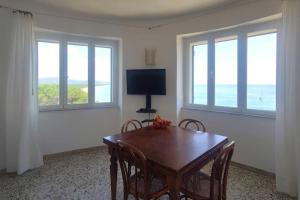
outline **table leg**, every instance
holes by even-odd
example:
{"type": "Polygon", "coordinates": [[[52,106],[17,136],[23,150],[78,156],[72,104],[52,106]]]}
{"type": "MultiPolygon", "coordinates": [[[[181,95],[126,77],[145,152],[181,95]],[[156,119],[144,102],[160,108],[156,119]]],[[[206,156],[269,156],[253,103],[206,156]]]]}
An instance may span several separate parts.
{"type": "Polygon", "coordinates": [[[173,200],[180,200],[180,180],[176,177],[171,177],[171,176],[167,178],[168,185],[170,192],[170,199],[173,200]]]}
{"type": "Polygon", "coordinates": [[[110,170],[111,186],[111,198],[112,200],[116,200],[116,196],[117,180],[117,173],[118,169],[117,160],[117,156],[116,149],[112,148],[109,150],[110,156],[111,154],[110,162],[111,162],[110,166],[110,170]]]}

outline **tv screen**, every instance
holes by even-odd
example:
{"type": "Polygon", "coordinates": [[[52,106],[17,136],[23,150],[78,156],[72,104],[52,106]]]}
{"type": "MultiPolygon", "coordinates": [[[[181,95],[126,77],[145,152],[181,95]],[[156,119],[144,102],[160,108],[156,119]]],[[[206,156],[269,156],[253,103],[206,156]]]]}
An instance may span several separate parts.
{"type": "Polygon", "coordinates": [[[165,69],[137,69],[133,70],[127,70],[126,76],[127,80],[127,94],[138,95],[142,95],[146,94],[151,95],[166,95],[166,79],[165,81],[166,74],[165,69]]]}

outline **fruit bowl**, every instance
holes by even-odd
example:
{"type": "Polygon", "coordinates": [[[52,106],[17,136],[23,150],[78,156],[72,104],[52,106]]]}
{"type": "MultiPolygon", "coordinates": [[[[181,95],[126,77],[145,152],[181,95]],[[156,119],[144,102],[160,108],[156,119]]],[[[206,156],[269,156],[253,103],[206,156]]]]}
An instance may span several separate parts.
{"type": "Polygon", "coordinates": [[[171,125],[171,121],[169,120],[163,119],[158,115],[154,118],[153,122],[152,127],[156,129],[163,129],[171,125]]]}

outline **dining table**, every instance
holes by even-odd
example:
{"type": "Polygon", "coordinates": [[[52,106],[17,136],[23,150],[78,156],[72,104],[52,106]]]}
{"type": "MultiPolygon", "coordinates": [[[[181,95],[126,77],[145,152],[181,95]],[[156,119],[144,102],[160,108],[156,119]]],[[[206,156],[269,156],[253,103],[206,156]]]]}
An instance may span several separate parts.
{"type": "Polygon", "coordinates": [[[120,140],[135,146],[142,151],[150,164],[151,168],[165,177],[170,194],[170,200],[178,200],[180,197],[180,188],[183,183],[185,178],[199,170],[209,162],[216,157],[223,147],[228,141],[227,137],[220,134],[211,133],[191,130],[175,126],[171,126],[161,129],[156,129],[150,126],[124,133],[120,133],[109,136],[103,138],[103,142],[107,145],[110,156],[110,167],[111,189],[111,199],[116,200],[117,178],[118,171],[117,156],[117,141],[120,140]]]}

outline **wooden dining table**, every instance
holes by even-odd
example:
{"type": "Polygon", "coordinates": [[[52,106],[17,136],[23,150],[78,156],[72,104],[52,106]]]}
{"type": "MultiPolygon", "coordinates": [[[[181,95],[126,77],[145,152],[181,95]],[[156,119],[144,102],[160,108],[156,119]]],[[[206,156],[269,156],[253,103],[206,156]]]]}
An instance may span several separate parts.
{"type": "Polygon", "coordinates": [[[108,136],[103,138],[103,142],[108,145],[109,154],[111,155],[110,162],[111,192],[111,199],[116,200],[117,176],[118,167],[117,162],[117,154],[116,149],[117,139],[133,145],[140,149],[145,155],[151,167],[165,177],[170,191],[170,198],[173,200],[178,200],[179,198],[181,185],[186,177],[198,170],[214,158],[222,148],[228,141],[227,137],[217,134],[190,130],[174,126],[171,126],[164,129],[155,129],[151,127],[147,127],[133,131],[108,136]]]}

